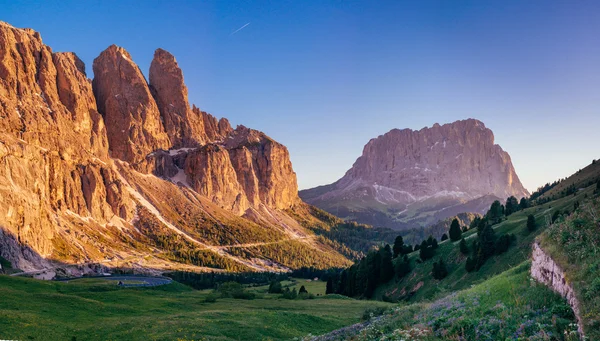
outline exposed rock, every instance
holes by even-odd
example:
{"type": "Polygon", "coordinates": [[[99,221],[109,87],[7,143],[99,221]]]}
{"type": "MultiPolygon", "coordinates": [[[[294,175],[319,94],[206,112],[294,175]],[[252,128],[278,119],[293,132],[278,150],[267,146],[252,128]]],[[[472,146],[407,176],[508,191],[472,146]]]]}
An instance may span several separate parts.
{"type": "Polygon", "coordinates": [[[207,197],[222,207],[232,210],[238,214],[242,214],[249,206],[242,188],[238,182],[236,173],[233,167],[227,150],[216,145],[208,145],[192,152],[187,156],[184,170],[190,180],[192,188],[202,195],[207,197]]]}
{"type": "Polygon", "coordinates": [[[253,196],[256,190],[254,183],[258,183],[258,192],[261,202],[269,207],[279,209],[287,209],[299,201],[296,175],[293,170],[287,148],[268,137],[263,133],[240,125],[228,138],[225,145],[234,159],[233,164],[240,168],[236,168],[244,188],[253,196]],[[252,174],[257,180],[249,179],[247,174],[252,174]],[[251,154],[253,163],[249,164],[251,154]]]}
{"type": "MultiPolygon", "coordinates": [[[[139,69],[125,50],[112,45],[94,61],[94,81],[87,80],[84,64],[72,53],[52,53],[35,31],[18,29],[0,21],[0,255],[10,260],[14,266],[44,277],[59,274],[77,274],[100,271],[113,267],[130,267],[142,272],[154,272],[169,269],[192,271],[222,270],[251,271],[281,270],[286,268],[256,251],[234,255],[230,248],[254,247],[275,242],[293,241],[297,247],[289,249],[290,255],[308,250],[324,257],[310,262],[326,268],[349,265],[349,260],[333,249],[312,238],[312,233],[295,220],[301,213],[290,215],[283,211],[298,203],[296,178],[286,148],[259,132],[241,126],[234,132],[226,118],[219,120],[195,107],[190,110],[182,74],[173,57],[165,51],[157,51],[151,72],[154,96],[139,69]],[[166,132],[160,118],[165,120],[166,132]]],[[[307,212],[302,218],[303,223],[318,221],[307,212]]]]}
{"type": "Polygon", "coordinates": [[[546,285],[566,299],[573,310],[578,322],[578,329],[580,336],[584,339],[584,334],[579,302],[574,289],[567,279],[566,275],[560,267],[549,255],[545,253],[537,241],[533,245],[531,271],[531,276],[538,281],[546,285]]]}
{"type": "Polygon", "coordinates": [[[492,201],[498,199],[504,200],[511,195],[521,198],[529,195],[517,177],[508,154],[495,144],[492,131],[478,120],[470,119],[441,126],[437,124],[430,128],[424,128],[418,131],[395,129],[368,142],[362,154],[344,176],[333,184],[303,191],[300,196],[308,202],[335,214],[341,211],[361,222],[392,227],[429,224],[435,221],[427,217],[443,209],[450,209],[447,215],[435,217],[441,219],[460,213],[451,207],[462,205],[461,209],[468,210],[471,205],[464,205],[472,201],[478,205],[488,208],[492,201]],[[482,197],[490,198],[482,206],[479,201],[482,197]],[[378,224],[374,217],[384,221],[388,224],[378,224]],[[411,205],[418,208],[414,213],[411,205]]]}
{"type": "Polygon", "coordinates": [[[147,83],[143,75],[126,50],[115,45],[111,45],[94,60],[93,67],[94,73],[93,88],[99,110],[107,123],[107,131],[111,156],[133,164],[140,162],[150,153],[158,149],[169,149],[170,142],[161,122],[159,110],[151,94],[147,83]]]}
{"type": "Polygon", "coordinates": [[[156,49],[151,65],[149,75],[150,87],[162,116],[166,132],[170,139],[173,148],[189,147],[196,146],[203,144],[208,140],[204,125],[204,119],[200,112],[196,110],[191,110],[188,101],[188,90],[184,83],[183,74],[176,61],[173,55],[162,49],[156,49]]]}

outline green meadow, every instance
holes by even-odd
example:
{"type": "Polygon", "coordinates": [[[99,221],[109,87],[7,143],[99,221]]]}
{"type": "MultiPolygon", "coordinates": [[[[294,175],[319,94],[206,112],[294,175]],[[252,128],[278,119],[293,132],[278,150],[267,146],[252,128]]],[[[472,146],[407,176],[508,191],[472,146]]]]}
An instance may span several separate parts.
{"type": "MultiPolygon", "coordinates": [[[[358,322],[366,309],[377,307],[392,307],[388,303],[340,298],[336,296],[325,297],[319,296],[314,299],[294,300],[280,299],[280,295],[266,294],[267,287],[256,287],[249,289],[258,293],[254,300],[232,299],[218,299],[213,303],[204,302],[210,291],[197,291],[176,282],[165,286],[149,288],[119,288],[116,283],[99,279],[86,279],[67,282],[52,282],[18,277],[0,276],[0,339],[39,340],[277,340],[324,333],[358,322]]],[[[324,292],[325,283],[300,281],[283,283],[299,288],[302,284],[312,293],[324,292]]]]}

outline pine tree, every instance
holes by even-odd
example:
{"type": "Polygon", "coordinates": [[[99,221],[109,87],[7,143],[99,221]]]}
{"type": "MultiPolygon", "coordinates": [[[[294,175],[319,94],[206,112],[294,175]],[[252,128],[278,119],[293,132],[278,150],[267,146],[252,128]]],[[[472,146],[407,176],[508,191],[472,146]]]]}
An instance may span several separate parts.
{"type": "Polygon", "coordinates": [[[452,222],[450,227],[449,234],[450,238],[452,241],[456,241],[461,239],[462,233],[458,219],[455,218],[452,222]]]}
{"type": "Polygon", "coordinates": [[[499,222],[504,214],[504,208],[502,204],[497,200],[496,200],[491,205],[489,210],[486,215],[492,224],[495,224],[499,222]]]}
{"type": "Polygon", "coordinates": [[[524,197],[522,198],[521,199],[519,204],[520,210],[521,210],[525,209],[529,207],[529,201],[524,197]]]}
{"type": "Polygon", "coordinates": [[[411,270],[410,261],[406,255],[401,259],[396,260],[395,269],[395,273],[397,277],[397,278],[401,278],[408,274],[411,270]]]}
{"type": "Polygon", "coordinates": [[[516,197],[512,196],[508,197],[506,202],[505,209],[505,215],[508,216],[513,213],[518,211],[519,209],[519,203],[516,197]]]}
{"type": "Polygon", "coordinates": [[[301,294],[308,294],[308,292],[305,287],[306,286],[302,285],[298,293],[301,294]]]}
{"type": "Polygon", "coordinates": [[[469,249],[467,244],[464,238],[462,238],[460,244],[459,243],[460,252],[464,255],[468,255],[469,253],[469,249]]]}
{"type": "Polygon", "coordinates": [[[404,244],[402,236],[397,236],[395,239],[393,247],[393,258],[395,258],[402,253],[404,248],[404,244]]]}
{"type": "Polygon", "coordinates": [[[331,276],[330,276],[327,281],[326,288],[326,294],[333,294],[334,292],[333,285],[333,281],[331,276]]]}
{"type": "Polygon", "coordinates": [[[441,241],[444,241],[448,239],[448,235],[444,233],[441,238],[441,241]]]}
{"type": "Polygon", "coordinates": [[[446,277],[448,274],[447,268],[443,260],[438,261],[440,262],[434,262],[433,265],[433,277],[436,279],[440,280],[446,277]]]}
{"type": "Polygon", "coordinates": [[[378,282],[381,283],[386,283],[394,277],[394,266],[392,260],[392,253],[388,244],[384,248],[380,249],[380,270],[378,282]]]}
{"type": "Polygon", "coordinates": [[[535,218],[531,213],[528,217],[527,222],[527,228],[529,232],[534,232],[532,231],[536,230],[537,226],[535,218]]]}
{"type": "Polygon", "coordinates": [[[465,268],[467,272],[471,272],[475,270],[476,263],[475,260],[470,257],[468,257],[466,261],[465,268]]]}

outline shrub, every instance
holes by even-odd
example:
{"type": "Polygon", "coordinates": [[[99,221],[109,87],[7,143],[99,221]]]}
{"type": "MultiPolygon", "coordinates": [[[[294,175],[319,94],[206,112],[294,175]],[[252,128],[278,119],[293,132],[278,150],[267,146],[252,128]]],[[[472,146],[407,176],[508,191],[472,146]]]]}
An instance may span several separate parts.
{"type": "Polygon", "coordinates": [[[462,238],[460,244],[459,243],[460,252],[464,255],[468,255],[470,250],[469,249],[467,244],[464,238],[462,238]]]}
{"type": "Polygon", "coordinates": [[[438,280],[440,280],[444,278],[448,275],[448,271],[446,266],[442,259],[438,262],[434,262],[433,265],[433,277],[438,280]]]}
{"type": "Polygon", "coordinates": [[[380,316],[384,314],[386,312],[386,308],[382,307],[371,307],[373,308],[369,308],[365,309],[362,315],[362,319],[363,321],[367,321],[374,317],[380,316]]]}
{"type": "Polygon", "coordinates": [[[205,303],[213,303],[217,301],[218,296],[217,294],[213,292],[206,296],[204,300],[205,303]]]}
{"type": "Polygon", "coordinates": [[[290,289],[286,287],[283,291],[282,295],[281,297],[285,299],[292,299],[290,300],[296,299],[298,295],[296,290],[295,288],[291,290],[290,289]]]}
{"type": "Polygon", "coordinates": [[[268,292],[270,293],[277,294],[281,294],[283,290],[282,287],[281,282],[279,281],[272,281],[269,286],[268,292]]]}

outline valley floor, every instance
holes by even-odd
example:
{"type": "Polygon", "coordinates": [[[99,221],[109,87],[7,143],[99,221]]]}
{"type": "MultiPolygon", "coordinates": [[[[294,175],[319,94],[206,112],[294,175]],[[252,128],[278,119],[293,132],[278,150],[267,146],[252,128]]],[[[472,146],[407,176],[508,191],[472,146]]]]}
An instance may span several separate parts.
{"type": "MultiPolygon", "coordinates": [[[[163,286],[151,288],[119,288],[116,283],[97,279],[83,279],[68,283],[44,281],[0,275],[0,339],[39,340],[267,340],[283,340],[306,336],[323,334],[344,326],[359,322],[365,309],[377,307],[389,308],[394,306],[388,303],[340,298],[336,296],[320,297],[304,300],[283,300],[278,295],[266,294],[267,287],[250,288],[259,295],[255,300],[229,299],[219,299],[213,303],[203,302],[211,291],[197,291],[175,282],[163,286]]],[[[303,282],[299,279],[295,286],[305,285],[310,292],[323,295],[325,288],[325,282],[303,282]]]]}

